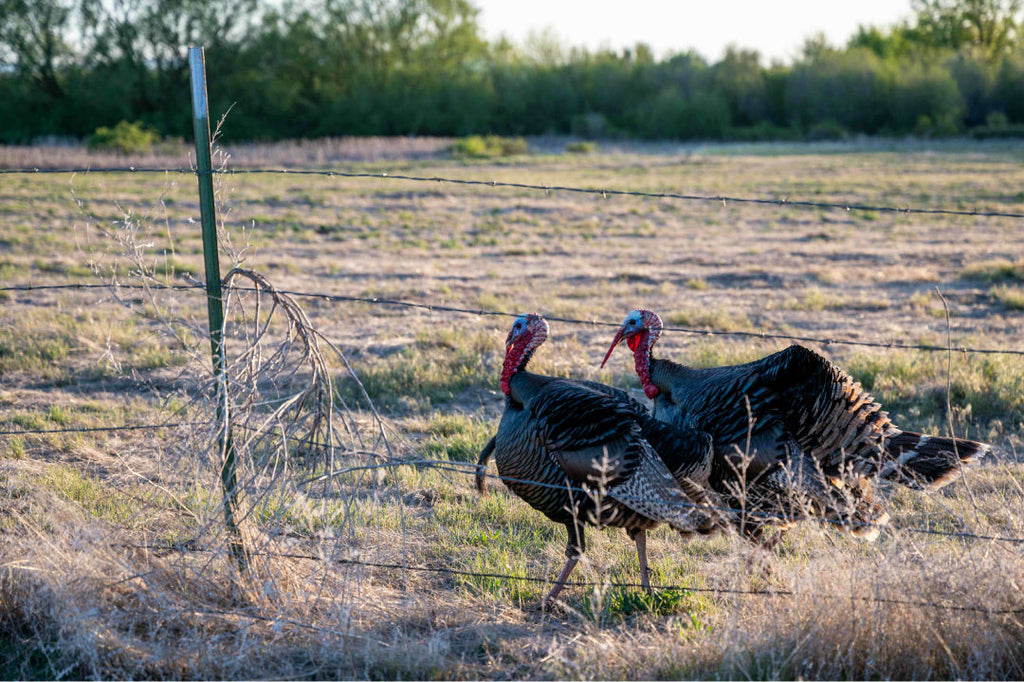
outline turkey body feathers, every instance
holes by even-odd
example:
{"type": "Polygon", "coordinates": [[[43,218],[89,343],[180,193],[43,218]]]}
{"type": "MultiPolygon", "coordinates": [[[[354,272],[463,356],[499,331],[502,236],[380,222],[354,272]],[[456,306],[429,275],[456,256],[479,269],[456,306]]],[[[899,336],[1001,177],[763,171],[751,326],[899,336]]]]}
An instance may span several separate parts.
{"type": "MultiPolygon", "coordinates": [[[[682,491],[644,434],[636,418],[642,408],[633,401],[620,401],[591,385],[519,371],[508,381],[511,389],[495,440],[494,457],[500,475],[513,492],[554,521],[567,524],[586,519],[594,523],[631,528],[649,528],[663,521],[683,533],[708,525],[682,491]],[[584,493],[584,487],[606,494],[609,500],[599,505],[597,495],[584,493]]],[[[708,459],[709,451],[695,459],[708,459]]]]}
{"type": "Polygon", "coordinates": [[[836,477],[861,477],[879,475],[916,487],[936,487],[949,481],[962,464],[986,453],[989,446],[964,439],[928,437],[901,431],[868,393],[843,370],[819,354],[797,344],[751,363],[708,369],[695,369],[666,360],[650,360],[651,381],[662,389],[655,399],[655,417],[677,425],[697,422],[714,437],[716,453],[733,458],[738,449],[753,457],[748,473],[755,476],[791,454],[794,448],[813,459],[824,475],[836,477]]]}

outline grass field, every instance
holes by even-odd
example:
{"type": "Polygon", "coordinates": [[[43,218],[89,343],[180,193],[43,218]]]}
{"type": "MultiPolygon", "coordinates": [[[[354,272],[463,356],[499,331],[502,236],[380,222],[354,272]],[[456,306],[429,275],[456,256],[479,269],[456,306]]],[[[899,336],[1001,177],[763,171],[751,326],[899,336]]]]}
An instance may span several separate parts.
{"type": "MultiPolygon", "coordinates": [[[[223,265],[250,268],[293,297],[321,336],[322,365],[310,362],[276,309],[250,298],[229,302],[229,353],[246,424],[264,436],[235,435],[240,447],[249,571],[240,579],[222,520],[219,449],[211,426],[194,424],[141,431],[92,431],[98,427],[203,421],[212,416],[205,298],[195,291],[157,288],[203,280],[195,177],[186,174],[110,173],[103,167],[186,167],[186,156],[123,159],[0,148],[0,166],[90,166],[88,173],[2,175],[0,194],[0,343],[0,678],[184,677],[557,678],[1024,678],[1024,563],[1018,538],[1024,538],[1024,356],[963,353],[957,348],[1024,349],[1024,231],[1020,218],[812,208],[731,201],[694,201],[338,176],[261,174],[217,176],[223,265]],[[812,342],[863,382],[902,427],[990,440],[996,453],[937,494],[883,490],[893,521],[876,544],[866,544],[810,523],[790,533],[770,557],[730,535],[686,542],[659,528],[649,542],[656,594],[641,594],[633,545],[620,530],[590,531],[587,552],[559,611],[543,615],[537,603],[564,562],[564,533],[493,481],[488,496],[475,494],[470,466],[502,413],[497,381],[510,318],[327,298],[392,299],[455,308],[615,323],[640,304],[659,311],[669,327],[658,346],[662,355],[704,366],[748,360],[784,347],[787,341],[691,332],[740,331],[866,342],[949,345],[951,354],[812,342]],[[334,381],[332,438],[347,448],[330,461],[280,436],[325,433],[303,415],[308,402],[286,403],[320,368],[334,381]],[[82,289],[9,289],[54,284],[109,285],[82,289]],[[435,460],[448,466],[394,466],[395,461],[435,460]],[[241,353],[258,336],[261,353],[241,353]]],[[[1024,214],[1024,145],[956,142],[714,146],[603,146],[594,154],[564,154],[552,140],[535,143],[540,152],[492,160],[451,160],[442,141],[374,140],[230,149],[229,167],[311,168],[649,192],[1024,214]]],[[[598,369],[614,327],[551,321],[552,336],[534,360],[534,370],[638,387],[625,351],[598,369]]]]}

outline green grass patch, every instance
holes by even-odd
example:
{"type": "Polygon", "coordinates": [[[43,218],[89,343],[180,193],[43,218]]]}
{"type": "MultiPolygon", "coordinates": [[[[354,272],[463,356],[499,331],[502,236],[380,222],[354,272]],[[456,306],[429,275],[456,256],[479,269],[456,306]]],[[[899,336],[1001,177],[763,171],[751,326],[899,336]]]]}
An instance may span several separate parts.
{"type": "Polygon", "coordinates": [[[699,341],[687,347],[684,353],[671,359],[693,367],[702,368],[741,364],[759,359],[774,351],[761,345],[741,342],[699,341]]]}
{"type": "Polygon", "coordinates": [[[70,423],[70,415],[67,410],[68,409],[55,405],[51,405],[48,409],[47,416],[51,422],[58,425],[65,426],[70,423]]]}
{"type": "Polygon", "coordinates": [[[807,311],[815,312],[830,309],[842,308],[843,303],[841,299],[833,295],[828,294],[816,287],[808,288],[799,298],[790,298],[785,301],[784,306],[788,310],[807,311]]]}
{"type": "Polygon", "coordinates": [[[476,418],[461,414],[439,414],[430,418],[423,428],[430,435],[423,443],[422,450],[425,457],[464,462],[475,462],[481,450],[495,430],[495,426],[476,418]]]}
{"type": "Polygon", "coordinates": [[[23,413],[14,413],[6,416],[4,420],[5,423],[27,430],[40,430],[46,428],[48,425],[44,416],[37,412],[25,412],[23,413]]]}
{"type": "Polygon", "coordinates": [[[989,295],[1010,310],[1024,310],[1024,287],[1018,286],[998,285],[989,289],[989,295]]]}
{"type": "Polygon", "coordinates": [[[685,286],[686,288],[694,290],[706,290],[709,286],[706,280],[699,278],[691,278],[686,281],[685,286]]]}
{"type": "Polygon", "coordinates": [[[90,267],[83,265],[54,260],[45,260],[38,258],[33,260],[32,267],[40,272],[58,274],[74,277],[84,278],[91,277],[95,274],[90,267]]]}
{"type": "Polygon", "coordinates": [[[545,549],[553,543],[564,547],[565,537],[564,527],[555,524],[520,500],[502,490],[499,488],[470,503],[456,501],[439,504],[434,509],[435,520],[445,531],[436,547],[431,549],[444,561],[453,562],[453,568],[476,573],[514,576],[510,579],[486,575],[474,576],[456,576],[457,583],[477,594],[487,594],[499,599],[517,604],[536,602],[550,589],[550,585],[520,578],[546,577],[545,549]]]}
{"type": "Polygon", "coordinates": [[[583,600],[581,611],[584,615],[601,622],[628,618],[642,615],[665,616],[686,613],[690,616],[687,625],[695,629],[703,629],[698,612],[707,608],[706,597],[698,597],[693,591],[683,588],[653,589],[649,594],[641,588],[631,586],[637,579],[626,585],[612,585],[606,590],[599,590],[587,592],[583,600]]]}
{"type": "Polygon", "coordinates": [[[455,157],[487,158],[504,157],[525,154],[528,150],[528,144],[524,138],[511,138],[494,135],[475,135],[461,138],[451,145],[450,151],[455,157]]]}
{"type": "Polygon", "coordinates": [[[5,325],[0,331],[0,374],[19,371],[36,372],[49,378],[62,373],[62,369],[54,364],[67,360],[73,340],[70,334],[59,329],[48,329],[40,327],[26,328],[5,325]]]}
{"type": "MultiPolygon", "coordinates": [[[[488,333],[457,330],[421,334],[415,343],[388,357],[353,364],[366,392],[378,408],[388,411],[421,413],[438,404],[452,401],[462,392],[473,386],[488,386],[495,383],[499,374],[502,349],[488,333]]],[[[338,381],[339,391],[347,403],[359,405],[365,402],[352,381],[345,376],[338,381]]]]}
{"type": "Polygon", "coordinates": [[[571,154],[579,154],[583,155],[588,154],[592,154],[598,150],[598,146],[595,142],[587,141],[573,141],[566,144],[565,152],[571,154]]]}
{"type": "Polygon", "coordinates": [[[9,281],[27,271],[26,267],[9,259],[2,259],[0,262],[0,280],[9,281]]]}
{"type": "Polygon", "coordinates": [[[188,354],[173,352],[160,337],[147,333],[141,333],[134,317],[118,316],[112,319],[109,311],[102,312],[94,308],[87,308],[73,313],[57,313],[36,309],[5,322],[0,331],[0,373],[15,372],[32,372],[51,380],[62,380],[74,374],[93,377],[109,377],[129,369],[144,370],[180,366],[188,362],[188,354]]]}
{"type": "Polygon", "coordinates": [[[923,291],[915,293],[909,297],[908,302],[910,309],[918,314],[930,317],[941,318],[945,318],[945,308],[939,298],[932,292],[926,292],[923,291]]]}
{"type": "Polygon", "coordinates": [[[1024,281],[1024,258],[1013,261],[1006,259],[993,259],[969,264],[961,271],[960,276],[966,279],[973,279],[991,283],[1019,281],[1024,281]]]}
{"type": "Polygon", "coordinates": [[[92,515],[112,523],[132,526],[138,523],[140,517],[138,500],[124,492],[122,488],[116,488],[83,473],[73,466],[58,465],[50,468],[37,479],[40,485],[77,504],[92,515]]]}
{"type": "MultiPolygon", "coordinates": [[[[888,353],[858,353],[844,363],[845,368],[878,399],[902,428],[943,431],[946,427],[945,407],[946,403],[947,359],[945,353],[934,353],[893,351],[888,353]]],[[[1004,428],[1018,432],[1024,431],[1024,360],[1014,357],[967,355],[955,355],[950,374],[949,400],[953,411],[954,425],[959,429],[973,424],[972,432],[984,439],[992,422],[999,422],[1004,428]]]]}
{"type": "Polygon", "coordinates": [[[702,328],[720,331],[726,330],[733,331],[754,329],[751,321],[745,314],[733,312],[722,308],[711,309],[701,308],[688,308],[680,310],[673,310],[663,316],[664,322],[668,326],[691,328],[702,328]]]}
{"type": "Polygon", "coordinates": [[[21,437],[15,436],[8,437],[7,447],[3,454],[7,458],[20,460],[26,458],[26,450],[24,442],[21,437]]]}

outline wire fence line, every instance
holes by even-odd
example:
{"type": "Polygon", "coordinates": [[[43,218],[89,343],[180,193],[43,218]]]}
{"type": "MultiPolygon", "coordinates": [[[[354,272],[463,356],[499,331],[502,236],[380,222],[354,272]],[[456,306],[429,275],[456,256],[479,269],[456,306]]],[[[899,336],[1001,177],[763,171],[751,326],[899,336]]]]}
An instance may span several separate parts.
{"type": "MultiPolygon", "coordinates": [[[[304,482],[309,483],[328,476],[332,477],[360,471],[406,467],[417,469],[427,468],[465,475],[481,476],[505,483],[524,483],[538,486],[584,493],[593,492],[581,487],[558,485],[514,477],[480,472],[478,465],[455,461],[424,458],[408,459],[389,458],[377,463],[347,467],[320,475],[304,482]]],[[[111,432],[126,431],[157,430],[165,428],[211,426],[214,420],[154,423],[149,424],[27,429],[0,429],[0,436],[19,436],[111,432]]],[[[902,527],[899,531],[971,540],[981,540],[1024,545],[1024,537],[1016,537],[980,534],[963,531],[942,531],[928,528],[902,527]]],[[[730,514],[743,514],[768,520],[788,521],[792,518],[782,515],[730,507],[677,502],[676,505],[704,509],[730,514]]],[[[868,522],[855,523],[858,527],[886,527],[868,522]]],[[[311,440],[288,438],[301,444],[311,444],[311,440]]],[[[250,429],[243,425],[232,425],[250,429]]]]}
{"type": "MultiPolygon", "coordinates": [[[[885,213],[1021,219],[1024,213],[1003,211],[912,208],[854,203],[798,200],[607,189],[402,174],[279,169],[212,170],[223,175],[273,174],[389,180],[583,194],[606,198],[616,196],[696,202],[711,202],[885,213]]],[[[870,342],[847,339],[735,330],[708,330],[666,326],[666,331],[708,336],[731,336],[906,350],[1024,356],[1024,350],[989,348],[976,348],[890,342],[870,342]]],[[[331,302],[351,302],[402,307],[478,316],[515,317],[517,313],[375,297],[352,296],[321,292],[278,290],[282,294],[331,302]]],[[[152,289],[206,292],[204,284],[124,284],[113,282],[101,284],[31,284],[0,287],[0,291],[13,292],[72,289],[152,289]]],[[[208,425],[213,422],[176,422],[172,423],[44,429],[0,430],[0,436],[65,433],[134,431],[175,427],[208,425]]],[[[393,570],[427,571],[474,577],[554,584],[551,579],[503,574],[337,559],[338,563],[393,570]]],[[[147,168],[126,167],[107,169],[72,168],[58,169],[0,169],[0,174],[80,173],[110,173],[199,174],[195,169],[147,168]]],[[[825,598],[920,606],[993,614],[1024,614],[1024,609],[992,609],[869,597],[819,595],[825,598]]],[[[1024,538],[943,531],[925,528],[901,528],[900,531],[976,540],[1024,544],[1024,538]]],[[[783,597],[798,594],[787,590],[731,590],[723,588],[700,588],[683,585],[662,585],[658,589],[783,597]]],[[[476,468],[459,468],[454,462],[422,460],[386,461],[371,467],[427,466],[463,474],[476,474],[476,468]]],[[[546,315],[548,320],[577,325],[618,327],[619,323],[546,315]]],[[[608,586],[637,588],[637,584],[575,581],[565,585],[584,587],[608,586]]],[[[259,292],[255,287],[228,287],[227,290],[259,292]]],[[[320,557],[284,554],[279,556],[314,560],[320,557]]],[[[516,480],[487,473],[490,478],[505,481],[516,480]]],[[[726,508],[729,513],[744,511],[726,508]]]]}
{"type": "MultiPolygon", "coordinates": [[[[407,563],[377,562],[348,558],[328,558],[329,563],[399,572],[405,571],[548,585],[558,584],[558,580],[542,577],[517,575],[497,572],[475,571],[445,567],[411,565],[407,563]]],[[[813,595],[819,599],[922,607],[943,610],[986,614],[991,616],[1024,614],[1024,608],[991,608],[941,603],[937,602],[856,595],[819,594],[813,595]]],[[[679,584],[651,584],[652,590],[737,596],[776,598],[798,596],[803,594],[795,590],[777,589],[744,589],[721,587],[703,587],[679,584]]],[[[186,553],[207,552],[215,551],[184,544],[151,545],[131,545],[123,543],[117,546],[147,551],[186,553]]],[[[645,586],[634,582],[573,580],[562,583],[566,587],[611,588],[639,589],[645,586]]],[[[325,557],[319,555],[290,552],[259,551],[255,556],[316,561],[324,561],[325,557]]]]}
{"type": "MultiPolygon", "coordinates": [[[[477,473],[477,465],[440,460],[418,459],[416,460],[399,460],[398,465],[422,468],[431,468],[469,475],[481,476],[506,483],[523,483],[547,488],[585,493],[593,493],[593,491],[570,485],[558,485],[497,474],[477,473]]],[[[902,531],[962,539],[990,541],[1024,545],[1024,537],[977,534],[965,531],[944,531],[926,528],[902,527],[897,530],[902,531]]],[[[701,509],[729,514],[741,514],[770,521],[793,521],[794,517],[773,513],[739,508],[682,502],[662,502],[670,506],[701,509]]],[[[378,464],[351,467],[345,472],[352,471],[395,467],[395,462],[383,462],[378,464]]],[[[852,522],[844,525],[859,528],[874,528],[883,529],[888,526],[867,522],[852,522]]],[[[619,499],[628,500],[631,496],[619,495],[619,499]]]]}
{"type": "MultiPolygon", "coordinates": [[[[588,494],[594,492],[581,487],[560,485],[514,477],[480,472],[478,465],[455,461],[424,458],[410,459],[389,458],[376,463],[347,467],[310,478],[306,483],[359,471],[400,468],[405,467],[417,469],[427,468],[476,477],[480,476],[505,483],[521,483],[588,494]]],[[[148,424],[89,427],[72,427],[37,429],[0,429],[0,436],[20,436],[154,430],[166,428],[211,426],[214,420],[198,421],[170,422],[148,424]]],[[[1024,545],[1024,537],[1017,537],[981,534],[964,531],[942,531],[928,528],[900,527],[899,531],[969,540],[980,540],[1024,545]]],[[[739,508],[680,502],[674,505],[720,512],[729,515],[741,514],[766,520],[790,521],[794,518],[783,515],[739,508]]],[[[886,527],[868,522],[852,524],[858,527],[886,527]]],[[[288,440],[309,444],[309,440],[289,438],[288,440]]],[[[232,425],[247,428],[242,425],[232,425]]]]}
{"type": "MultiPolygon", "coordinates": [[[[439,176],[423,176],[382,172],[351,172],[336,170],[295,169],[214,169],[209,172],[215,175],[247,175],[272,174],[389,180],[533,190],[547,193],[554,192],[577,193],[604,197],[621,196],[699,202],[750,204],[758,205],[901,214],[941,215],[967,217],[994,217],[1024,219],[1024,213],[1018,212],[971,209],[921,208],[866,204],[854,202],[834,202],[781,198],[768,198],[612,189],[593,188],[564,185],[550,185],[491,180],[468,179],[439,176]]],[[[72,174],[95,173],[140,173],[205,175],[205,173],[189,168],[138,168],[130,167],[92,169],[87,167],[50,169],[32,168],[0,169],[0,174],[72,174]]]]}
{"type": "MultiPolygon", "coordinates": [[[[730,336],[757,339],[803,342],[824,345],[842,345],[873,348],[930,352],[955,352],[965,354],[1024,356],[1024,349],[983,348],[964,346],[947,346],[935,344],[912,344],[892,341],[882,342],[860,341],[846,338],[787,334],[765,331],[721,330],[699,329],[667,325],[662,330],[700,336],[730,336]]],[[[513,318],[522,313],[452,306],[438,303],[427,303],[378,297],[367,297],[337,294],[328,292],[317,292],[277,289],[277,293],[329,302],[350,302],[420,309],[432,312],[447,312],[469,315],[513,318]]],[[[206,291],[202,283],[176,285],[162,284],[81,283],[77,284],[41,284],[13,285],[0,287],[0,292],[22,292],[52,290],[126,289],[131,290],[206,291]]],[[[551,315],[543,315],[547,320],[561,323],[595,327],[619,328],[620,322],[589,320],[551,315]]],[[[259,293],[259,288],[228,286],[222,290],[251,293],[259,293]]]]}
{"type": "Polygon", "coordinates": [[[189,422],[170,422],[154,424],[124,425],[88,427],[70,427],[47,429],[8,429],[0,430],[0,436],[11,436],[80,433],[128,431],[153,430],[167,428],[205,426],[212,425],[214,421],[193,421],[189,422]]]}
{"type": "MultiPolygon", "coordinates": [[[[853,203],[761,198],[588,188],[563,185],[546,185],[490,180],[461,179],[450,177],[305,169],[213,169],[211,173],[224,175],[275,174],[396,180],[536,190],[547,192],[568,192],[607,196],[628,196],[688,201],[734,203],[911,214],[983,217],[1024,218],[1024,213],[997,211],[950,209],[929,209],[853,203]]],[[[952,350],[963,353],[1024,356],[1024,350],[941,346],[936,344],[911,344],[896,342],[871,342],[840,338],[741,330],[710,330],[668,326],[664,330],[694,335],[713,336],[729,336],[875,348],[914,350],[928,352],[948,352],[952,350]]],[[[349,296],[325,292],[311,292],[280,290],[284,294],[333,302],[341,301],[394,306],[471,315],[513,317],[519,313],[451,306],[438,303],[425,303],[378,297],[349,296]]],[[[87,167],[50,169],[30,168],[0,169],[0,174],[57,174],[103,172],[108,173],[173,173],[198,175],[199,171],[192,168],[141,168],[128,166],[117,168],[92,169],[87,167]]],[[[200,282],[186,285],[67,284],[59,285],[20,285],[0,287],[0,291],[19,291],[98,288],[187,290],[192,289],[206,290],[200,282]]],[[[618,323],[545,315],[548,320],[569,324],[617,327],[618,323]]]]}

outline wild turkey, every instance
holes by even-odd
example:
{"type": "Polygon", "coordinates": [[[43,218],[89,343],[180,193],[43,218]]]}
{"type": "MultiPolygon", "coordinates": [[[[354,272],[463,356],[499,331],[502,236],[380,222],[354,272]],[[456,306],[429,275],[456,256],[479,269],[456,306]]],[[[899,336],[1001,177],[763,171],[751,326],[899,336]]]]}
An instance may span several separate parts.
{"type": "Polygon", "coordinates": [[[517,317],[506,340],[506,353],[499,385],[507,400],[498,431],[481,452],[478,465],[477,487],[483,492],[483,472],[492,453],[501,479],[510,490],[553,521],[567,526],[566,564],[542,605],[547,609],[560,592],[585,548],[584,525],[623,527],[636,544],[643,588],[649,589],[646,552],[646,531],[663,521],[682,534],[711,532],[719,521],[716,512],[693,502],[703,502],[702,489],[688,475],[706,479],[712,454],[710,436],[688,429],[666,428],[651,418],[644,408],[621,391],[598,383],[543,376],[525,371],[526,365],[548,334],[547,322],[536,313],[517,317]],[[655,445],[666,451],[666,460],[659,458],[655,445]],[[686,483],[686,491],[676,478],[686,483]]]}
{"type": "Polygon", "coordinates": [[[709,483],[711,488],[747,505],[740,525],[746,535],[758,539],[766,525],[782,525],[811,514],[840,524],[863,539],[874,540],[889,516],[873,499],[872,478],[884,478],[918,489],[936,489],[948,483],[961,471],[962,465],[984,456],[990,445],[963,439],[925,435],[899,429],[866,391],[846,372],[816,352],[798,344],[748,364],[699,369],[652,357],[652,350],[663,328],[659,315],[640,308],[627,314],[605,357],[603,365],[624,338],[634,355],[635,367],[646,395],[654,401],[654,418],[679,427],[694,426],[712,434],[715,456],[709,483]]]}

